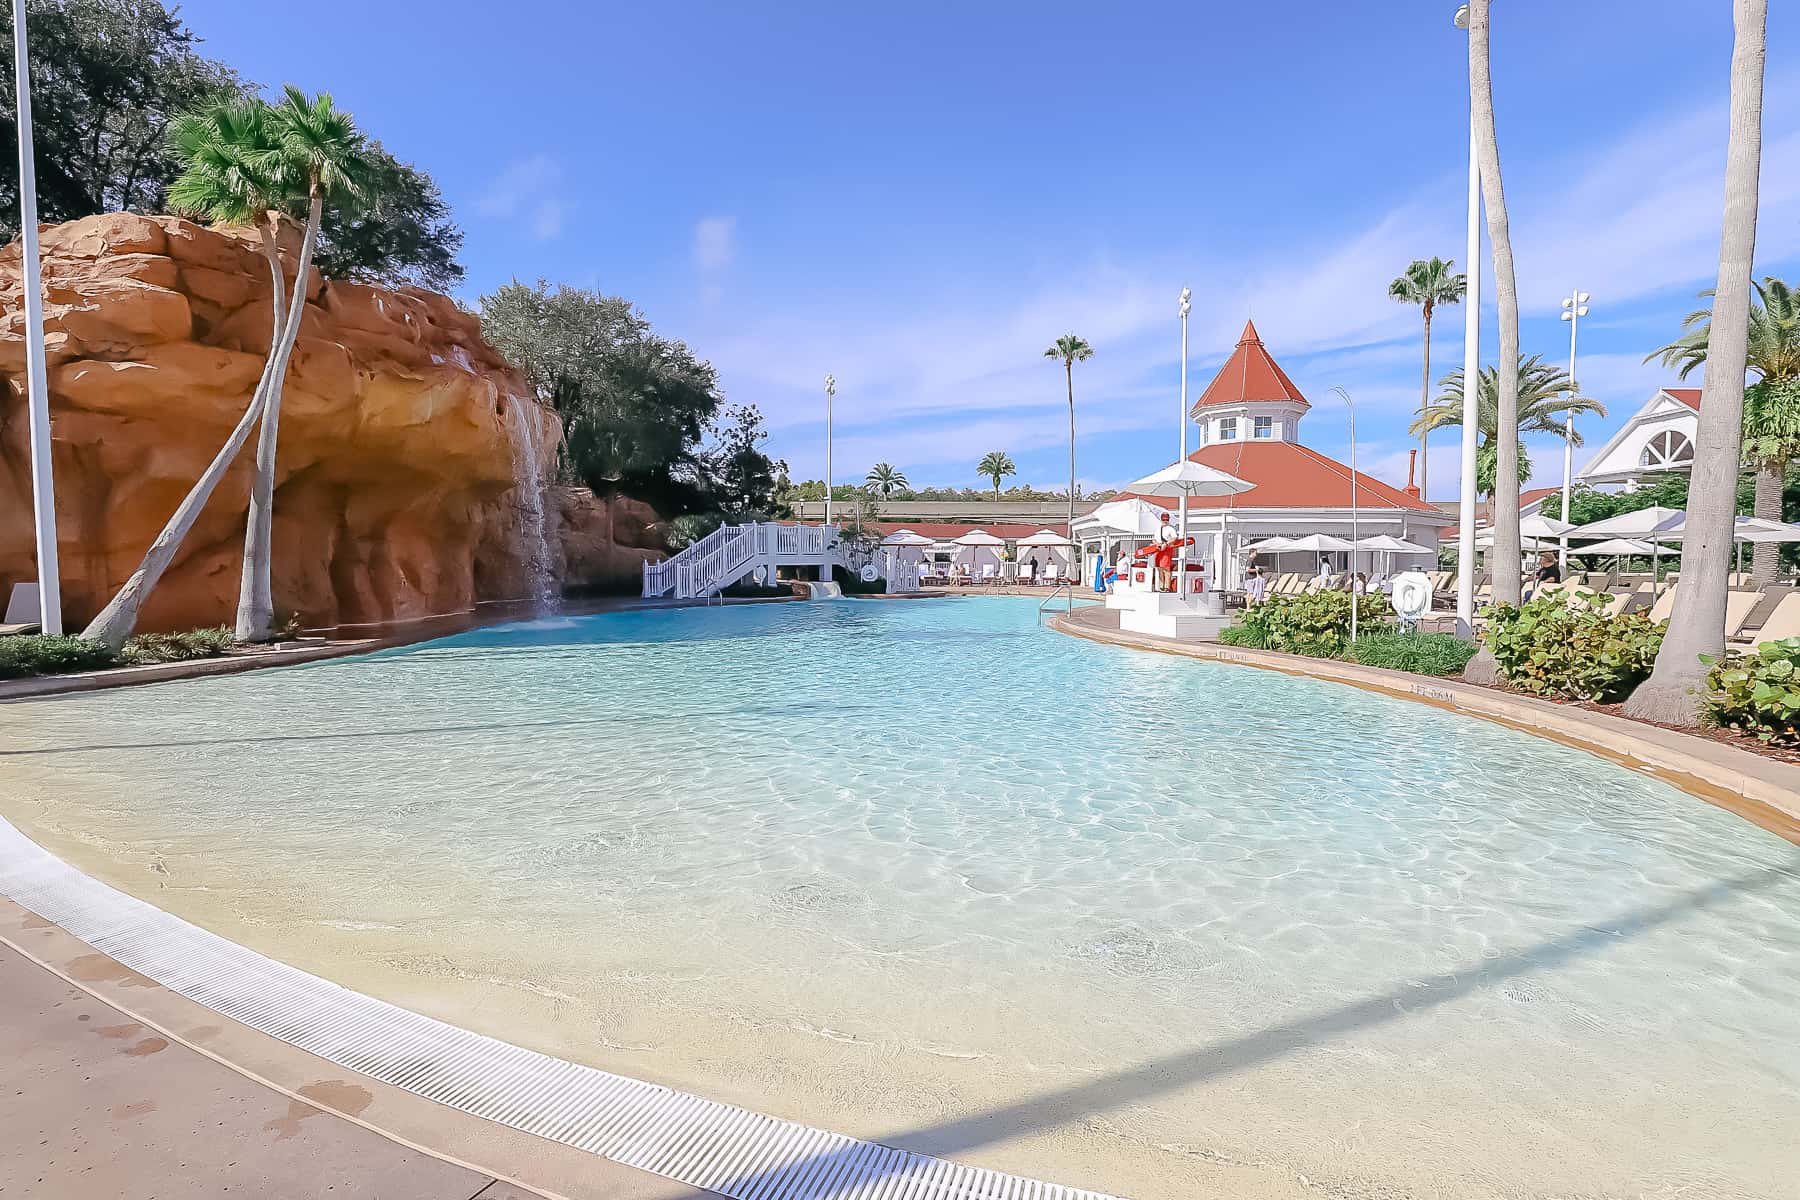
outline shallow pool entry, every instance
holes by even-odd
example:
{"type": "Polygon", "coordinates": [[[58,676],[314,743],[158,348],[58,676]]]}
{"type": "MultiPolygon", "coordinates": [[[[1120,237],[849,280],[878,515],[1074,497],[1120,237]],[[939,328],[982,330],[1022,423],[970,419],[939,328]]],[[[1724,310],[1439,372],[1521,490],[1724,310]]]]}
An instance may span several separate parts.
{"type": "Polygon", "coordinates": [[[449,1022],[613,1072],[925,1153],[1128,1196],[1425,1194],[1782,1196],[1800,1162],[1793,1140],[1756,1134],[1800,1101],[1800,851],[1744,821],[1617,764],[1486,722],[1333,684],[1100,646],[1037,628],[1031,598],[719,607],[531,622],[337,663],[9,707],[0,739],[0,811],[49,849],[125,890],[284,962],[449,1022]]]}

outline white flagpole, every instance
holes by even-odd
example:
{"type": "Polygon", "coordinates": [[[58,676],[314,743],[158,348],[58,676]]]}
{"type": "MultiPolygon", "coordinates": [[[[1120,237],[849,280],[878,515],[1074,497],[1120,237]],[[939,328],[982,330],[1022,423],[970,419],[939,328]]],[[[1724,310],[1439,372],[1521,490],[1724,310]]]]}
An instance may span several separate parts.
{"type": "Polygon", "coordinates": [[[37,217],[25,0],[13,0],[20,180],[21,282],[25,302],[26,378],[41,629],[46,635],[62,635],[62,621],[43,321],[42,288],[37,217]]]}

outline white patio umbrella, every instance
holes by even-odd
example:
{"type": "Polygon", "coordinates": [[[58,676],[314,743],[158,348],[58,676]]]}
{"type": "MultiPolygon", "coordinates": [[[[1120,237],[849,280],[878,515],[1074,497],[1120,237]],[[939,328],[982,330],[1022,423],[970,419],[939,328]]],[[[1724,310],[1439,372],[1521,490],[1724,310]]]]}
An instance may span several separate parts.
{"type": "MultiPolygon", "coordinates": [[[[1125,491],[1132,494],[1183,498],[1232,496],[1252,490],[1257,485],[1190,459],[1184,459],[1125,486],[1125,491]]],[[[1222,524],[1218,541],[1218,565],[1221,575],[1223,566],[1224,529],[1222,524]]],[[[1183,525],[1177,535],[1185,540],[1188,535],[1185,525],[1186,511],[1182,508],[1183,525]]],[[[1185,572],[1186,547],[1181,550],[1178,572],[1185,572]]],[[[1225,581],[1215,575],[1215,586],[1222,586],[1225,581]]]]}
{"type": "Polygon", "coordinates": [[[894,532],[883,538],[880,544],[884,546],[921,548],[936,544],[930,539],[905,528],[894,532]]]}
{"type": "Polygon", "coordinates": [[[1434,554],[1435,552],[1426,547],[1389,534],[1380,534],[1358,540],[1355,544],[1357,549],[1386,555],[1383,561],[1383,574],[1390,573],[1392,568],[1392,556],[1397,553],[1416,554],[1434,554]]]}
{"type": "Polygon", "coordinates": [[[1572,547],[1571,552],[1579,555],[1620,556],[1651,556],[1655,549],[1650,542],[1639,540],[1618,538],[1611,539],[1591,545],[1572,547]]]}
{"type": "MultiPolygon", "coordinates": [[[[1666,540],[1679,540],[1686,521],[1686,511],[1656,506],[1625,513],[1571,529],[1567,536],[1572,540],[1622,538],[1651,540],[1653,594],[1660,593],[1660,542],[1666,540]]],[[[1579,549],[1572,547],[1572,552],[1581,553],[1579,549]]]]}
{"type": "Polygon", "coordinates": [[[1575,526],[1571,523],[1548,517],[1540,513],[1523,518],[1519,523],[1521,537],[1539,540],[1556,539],[1574,530],[1575,526]]]}
{"type": "Polygon", "coordinates": [[[1095,508],[1086,519],[1096,522],[1104,531],[1134,537],[1153,537],[1159,529],[1161,509],[1141,499],[1133,497],[1104,503],[1095,508]]]}
{"type": "Polygon", "coordinates": [[[1319,553],[1332,552],[1347,552],[1353,549],[1353,544],[1348,540],[1329,535],[1316,533],[1295,539],[1286,539],[1280,549],[1284,551],[1303,551],[1319,553]]]}
{"type": "Polygon", "coordinates": [[[1025,538],[1019,539],[1015,545],[1036,547],[1043,546],[1067,546],[1071,544],[1068,538],[1049,529],[1043,529],[1025,538]]]}

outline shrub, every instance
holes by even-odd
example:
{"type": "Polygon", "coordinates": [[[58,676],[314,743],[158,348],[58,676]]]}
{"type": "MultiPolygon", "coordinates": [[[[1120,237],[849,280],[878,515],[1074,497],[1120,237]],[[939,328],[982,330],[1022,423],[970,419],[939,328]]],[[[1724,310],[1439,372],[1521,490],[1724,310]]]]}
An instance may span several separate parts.
{"type": "Polygon", "coordinates": [[[1728,655],[1710,662],[1702,704],[1703,716],[1711,724],[1754,736],[1769,744],[1800,745],[1800,637],[1763,643],[1753,653],[1728,655]]]}
{"type": "Polygon", "coordinates": [[[121,662],[132,665],[146,665],[220,656],[234,644],[233,631],[228,627],[221,626],[174,633],[148,633],[135,635],[126,642],[118,657],[121,662]]]}
{"type": "Polygon", "coordinates": [[[89,671],[116,665],[117,659],[113,652],[103,643],[70,636],[0,636],[0,679],[6,679],[89,671]]]}
{"type": "Polygon", "coordinates": [[[1361,636],[1348,648],[1345,657],[1360,664],[1426,675],[1448,676],[1461,674],[1477,650],[1473,644],[1449,634],[1439,633],[1407,633],[1383,630],[1368,636],[1361,636]]]}
{"type": "MultiPolygon", "coordinates": [[[[1349,642],[1351,593],[1335,591],[1321,591],[1299,595],[1272,597],[1245,610],[1240,626],[1255,633],[1265,648],[1315,656],[1337,657],[1349,642]]],[[[1357,596],[1359,632],[1374,633],[1391,628],[1392,609],[1385,595],[1375,594],[1357,596]]]]}
{"type": "Polygon", "coordinates": [[[1490,621],[1483,640],[1491,647],[1501,675],[1516,689],[1534,695],[1604,703],[1621,701],[1651,672],[1667,623],[1652,623],[1644,613],[1607,616],[1600,601],[1581,594],[1559,593],[1534,599],[1521,607],[1498,605],[1483,610],[1490,621]]]}
{"type": "Polygon", "coordinates": [[[1261,649],[1267,649],[1264,631],[1247,624],[1239,624],[1227,627],[1220,631],[1218,640],[1224,645],[1261,649]]]}

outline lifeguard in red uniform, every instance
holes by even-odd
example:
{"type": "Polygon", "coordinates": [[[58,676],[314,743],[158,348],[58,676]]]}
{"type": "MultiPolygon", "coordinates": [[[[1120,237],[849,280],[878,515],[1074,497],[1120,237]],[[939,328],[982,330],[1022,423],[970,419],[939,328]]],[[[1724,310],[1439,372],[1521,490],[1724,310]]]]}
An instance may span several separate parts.
{"type": "Polygon", "coordinates": [[[1148,561],[1154,569],[1153,590],[1172,592],[1176,590],[1173,575],[1177,557],[1180,550],[1196,543],[1193,538],[1177,538],[1171,525],[1169,514],[1165,512],[1161,515],[1156,544],[1139,552],[1140,559],[1148,561]]]}

